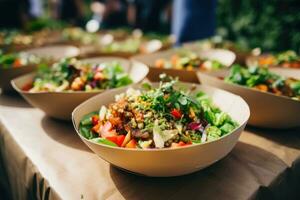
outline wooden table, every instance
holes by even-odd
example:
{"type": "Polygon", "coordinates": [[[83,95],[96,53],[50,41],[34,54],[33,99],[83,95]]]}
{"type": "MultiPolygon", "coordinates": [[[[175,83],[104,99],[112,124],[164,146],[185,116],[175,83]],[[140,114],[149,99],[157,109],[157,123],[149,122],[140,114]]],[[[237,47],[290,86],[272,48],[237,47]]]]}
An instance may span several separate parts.
{"type": "Polygon", "coordinates": [[[0,156],[1,177],[0,186],[10,191],[9,195],[14,199],[36,198],[41,199],[128,199],[227,199],[270,198],[300,198],[299,192],[300,178],[300,155],[300,129],[281,132],[249,128],[243,132],[238,143],[231,153],[219,162],[201,171],[186,176],[167,178],[153,178],[137,176],[115,168],[99,158],[84,145],[75,133],[71,123],[58,121],[45,116],[40,110],[30,107],[20,96],[12,96],[0,95],[0,156]]]}

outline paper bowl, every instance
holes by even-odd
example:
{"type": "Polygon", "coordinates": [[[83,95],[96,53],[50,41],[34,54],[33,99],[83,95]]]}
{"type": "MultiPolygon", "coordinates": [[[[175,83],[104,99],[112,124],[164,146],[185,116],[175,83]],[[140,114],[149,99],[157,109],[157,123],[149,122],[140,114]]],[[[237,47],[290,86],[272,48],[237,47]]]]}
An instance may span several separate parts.
{"type": "MultiPolygon", "coordinates": [[[[79,105],[72,113],[72,117],[73,123],[78,135],[87,146],[100,157],[113,165],[117,167],[140,175],[149,176],[160,177],[177,176],[191,173],[204,168],[218,161],[228,154],[233,148],[237,142],[239,137],[245,126],[249,117],[250,113],[247,103],[240,97],[222,90],[207,86],[197,85],[197,89],[205,92],[213,98],[213,102],[240,124],[233,132],[217,140],[201,144],[188,146],[180,148],[156,149],[143,150],[141,149],[130,149],[108,146],[92,142],[81,136],[78,129],[80,121],[84,115],[97,110],[103,105],[107,105],[114,101],[114,97],[115,95],[126,91],[126,88],[113,90],[96,96],[79,105]]],[[[139,85],[134,85],[134,88],[139,88],[139,85]]],[[[187,82],[186,86],[191,86],[194,84],[188,84],[187,82]]],[[[158,86],[157,82],[154,86],[158,86]]]]}
{"type": "MultiPolygon", "coordinates": [[[[236,54],[236,60],[233,62],[238,63],[243,65],[246,64],[246,61],[249,56],[251,56],[251,52],[247,51],[242,51],[237,49],[232,46],[228,46],[228,48],[226,47],[223,49],[227,49],[231,51],[236,54]]],[[[221,47],[216,47],[209,45],[211,44],[205,45],[207,44],[201,45],[201,42],[197,41],[192,41],[194,42],[188,42],[183,44],[182,46],[187,49],[195,51],[212,49],[219,48],[223,48],[221,47]]]]}
{"type": "MultiPolygon", "coordinates": [[[[300,111],[300,102],[287,97],[274,95],[275,94],[260,91],[235,84],[226,83],[218,77],[224,77],[229,74],[229,70],[222,70],[220,71],[204,73],[197,73],[202,84],[206,84],[223,89],[236,94],[244,98],[249,105],[251,112],[251,116],[249,120],[248,124],[255,126],[264,128],[283,129],[292,128],[300,126],[300,119],[299,115],[300,111]]],[[[300,71],[288,69],[274,69],[270,70],[273,71],[284,76],[291,76],[295,78],[300,78],[300,71]]]]}
{"type": "MultiPolygon", "coordinates": [[[[27,54],[32,54],[38,56],[38,57],[49,58],[52,60],[58,60],[64,57],[69,57],[78,56],[79,54],[79,49],[75,47],[67,45],[56,45],[58,46],[41,47],[22,51],[27,54]]],[[[2,69],[0,66],[0,89],[1,87],[3,91],[12,91],[13,88],[11,86],[10,81],[15,78],[24,74],[26,74],[35,70],[37,66],[35,65],[27,65],[29,66],[24,66],[17,68],[2,69]]]]}
{"type": "MultiPolygon", "coordinates": [[[[168,69],[158,68],[154,66],[154,64],[156,60],[161,58],[166,59],[170,59],[172,55],[174,55],[177,51],[178,53],[178,49],[170,49],[172,50],[168,50],[155,53],[146,55],[141,55],[132,57],[132,60],[135,60],[144,63],[150,67],[150,70],[148,76],[147,76],[150,81],[159,81],[159,75],[162,73],[166,73],[166,74],[174,77],[178,77],[180,81],[188,82],[199,83],[196,73],[195,74],[196,70],[189,71],[185,70],[177,69],[168,69]]],[[[220,49],[211,49],[209,50],[204,50],[196,51],[201,58],[206,58],[212,60],[216,60],[220,62],[226,66],[231,66],[234,61],[235,61],[235,57],[236,57],[234,53],[228,50],[220,49]]]]}
{"type": "MultiPolygon", "coordinates": [[[[15,90],[21,94],[31,105],[40,109],[45,112],[48,116],[59,119],[66,120],[71,120],[71,113],[77,105],[78,105],[89,98],[104,91],[100,91],[86,92],[83,91],[79,92],[37,92],[33,93],[21,90],[23,86],[33,81],[36,73],[31,73],[12,80],[12,84],[15,90]]],[[[105,58],[98,58],[86,59],[84,60],[90,63],[100,63],[112,61],[116,61],[120,62],[126,72],[128,72],[134,83],[137,83],[143,80],[146,76],[148,72],[148,67],[142,63],[134,62],[130,63],[130,61],[124,59],[111,57],[105,58]]]]}

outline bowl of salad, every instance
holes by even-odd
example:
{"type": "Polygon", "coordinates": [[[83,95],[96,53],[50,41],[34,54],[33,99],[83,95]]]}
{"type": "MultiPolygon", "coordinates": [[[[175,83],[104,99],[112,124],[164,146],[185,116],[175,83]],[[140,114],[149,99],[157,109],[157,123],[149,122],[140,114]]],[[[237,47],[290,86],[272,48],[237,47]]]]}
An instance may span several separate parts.
{"type": "Polygon", "coordinates": [[[12,52],[17,51],[22,51],[22,50],[34,48],[48,45],[55,44],[60,42],[60,35],[59,31],[57,31],[46,29],[42,29],[44,30],[35,31],[28,33],[18,31],[14,31],[10,30],[0,32],[0,47],[6,51],[12,52]]]}
{"type": "Polygon", "coordinates": [[[142,81],[146,76],[148,72],[148,67],[141,63],[129,61],[121,58],[113,57],[98,57],[100,58],[95,58],[80,60],[73,58],[65,58],[54,64],[50,67],[46,65],[40,65],[38,71],[20,77],[13,80],[12,83],[13,87],[32,105],[44,111],[48,116],[59,119],[66,120],[70,120],[72,110],[78,105],[92,96],[113,88],[124,87],[142,81]]]}
{"type": "Polygon", "coordinates": [[[223,49],[227,49],[235,53],[236,54],[236,58],[235,62],[242,64],[245,64],[246,60],[250,55],[251,57],[251,49],[249,49],[231,41],[225,39],[218,35],[217,35],[210,38],[202,40],[185,43],[183,45],[184,48],[196,51],[203,50],[214,49],[219,48],[223,49]]]}
{"type": "Polygon", "coordinates": [[[219,49],[215,49],[196,51],[192,51],[184,49],[173,49],[146,55],[141,55],[133,57],[132,59],[142,62],[150,66],[150,71],[148,77],[151,81],[159,81],[159,74],[164,73],[171,76],[178,77],[180,81],[189,82],[199,83],[198,79],[195,72],[200,70],[201,71],[205,71],[216,70],[228,67],[234,62],[235,58],[235,54],[228,50],[219,49]]]}
{"type": "Polygon", "coordinates": [[[250,125],[266,128],[282,129],[291,128],[300,126],[300,119],[298,115],[300,111],[300,72],[294,69],[270,69],[263,67],[253,66],[248,68],[235,65],[229,70],[223,70],[215,72],[201,73],[198,74],[199,78],[203,84],[206,84],[223,89],[242,96],[248,102],[252,114],[249,120],[250,125]]]}
{"type": "Polygon", "coordinates": [[[94,53],[102,55],[110,55],[119,56],[127,58],[137,54],[147,54],[159,51],[163,49],[169,48],[171,46],[172,42],[171,38],[165,35],[155,34],[148,34],[150,33],[143,34],[143,32],[139,30],[133,30],[132,32],[128,32],[128,34],[121,37],[117,35],[115,31],[108,31],[104,34],[102,34],[99,41],[99,45],[94,53]]]}
{"type": "Polygon", "coordinates": [[[79,136],[86,145],[100,157],[113,165],[125,170],[142,175],[160,177],[184,175],[197,171],[206,167],[221,159],[229,153],[235,145],[248,120],[250,113],[246,102],[240,97],[219,89],[207,86],[184,83],[169,78],[159,83],[147,84],[137,84],[129,88],[116,89],[96,96],[79,105],[72,113],[73,124],[79,136]]]}
{"type": "Polygon", "coordinates": [[[252,56],[247,59],[247,65],[250,66],[257,65],[265,67],[278,67],[289,68],[300,69],[300,56],[294,51],[290,50],[275,54],[265,54],[258,56],[252,56]]]}
{"type": "Polygon", "coordinates": [[[100,36],[95,33],[91,33],[86,31],[79,27],[67,27],[69,28],[64,28],[61,33],[62,41],[63,42],[73,44],[78,46],[85,45],[91,45],[97,43],[98,43],[99,37],[100,36]]]}
{"type": "Polygon", "coordinates": [[[80,46],[84,57],[103,56],[114,56],[128,58],[134,55],[139,54],[147,54],[159,51],[163,49],[169,48],[173,43],[171,37],[165,35],[155,34],[149,33],[143,34],[143,32],[139,30],[124,30],[119,29],[115,30],[103,30],[99,32],[95,38],[96,40],[92,41],[94,45],[84,46],[80,46]]]}
{"type": "Polygon", "coordinates": [[[54,46],[42,47],[31,49],[25,50],[21,52],[17,53],[4,53],[0,52],[0,87],[4,91],[12,91],[12,88],[10,82],[13,79],[21,75],[34,71],[40,62],[45,62],[50,63],[56,60],[63,58],[63,57],[76,56],[79,54],[79,49],[72,46],[67,46],[62,45],[58,46],[54,46]]]}

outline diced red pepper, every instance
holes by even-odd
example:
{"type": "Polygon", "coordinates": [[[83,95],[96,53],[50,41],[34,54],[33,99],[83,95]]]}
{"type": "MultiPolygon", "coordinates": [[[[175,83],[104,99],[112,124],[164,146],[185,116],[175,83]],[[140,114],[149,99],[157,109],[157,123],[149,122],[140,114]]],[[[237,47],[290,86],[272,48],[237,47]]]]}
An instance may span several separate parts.
{"type": "Polygon", "coordinates": [[[117,138],[117,143],[115,143],[119,146],[122,146],[123,141],[124,143],[125,135],[118,135],[117,138]]]}
{"type": "Polygon", "coordinates": [[[119,146],[121,146],[125,138],[125,135],[120,135],[116,136],[112,135],[113,136],[107,136],[106,139],[111,141],[118,145],[119,146]]]}
{"type": "Polygon", "coordinates": [[[99,122],[99,116],[98,115],[94,115],[93,117],[92,115],[92,123],[94,126],[98,124],[99,122]]]}
{"type": "Polygon", "coordinates": [[[172,116],[177,119],[180,119],[182,115],[182,112],[181,114],[180,110],[174,108],[171,112],[172,116]]]}

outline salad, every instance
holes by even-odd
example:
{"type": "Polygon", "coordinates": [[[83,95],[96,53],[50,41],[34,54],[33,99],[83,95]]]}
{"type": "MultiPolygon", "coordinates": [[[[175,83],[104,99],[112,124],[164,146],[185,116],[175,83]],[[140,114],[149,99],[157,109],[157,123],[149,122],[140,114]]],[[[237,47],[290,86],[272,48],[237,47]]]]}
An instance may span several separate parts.
{"type": "Polygon", "coordinates": [[[0,36],[0,45],[29,45],[33,43],[33,36],[31,35],[22,33],[18,31],[1,31],[0,36]]]}
{"type": "Polygon", "coordinates": [[[113,53],[117,52],[126,53],[151,53],[151,52],[160,50],[162,48],[166,48],[170,46],[172,42],[168,36],[153,33],[149,33],[145,34],[142,31],[138,30],[133,30],[130,35],[129,32],[126,36],[124,33],[123,38],[116,39],[115,36],[116,32],[114,31],[110,31],[115,39],[113,39],[109,42],[105,44],[102,44],[100,50],[105,53],[113,53]]]}
{"type": "Polygon", "coordinates": [[[20,49],[24,49],[35,46],[39,46],[47,44],[54,43],[59,41],[59,36],[57,31],[56,31],[45,29],[46,30],[35,31],[37,32],[28,33],[17,31],[4,31],[0,32],[0,46],[5,47],[9,47],[13,49],[7,49],[10,50],[15,50],[15,48],[20,49]]]}
{"type": "Polygon", "coordinates": [[[229,115],[222,111],[212,103],[211,99],[204,92],[196,92],[194,88],[188,90],[180,89],[176,86],[177,80],[162,75],[164,79],[160,84],[158,88],[153,88],[148,84],[144,84],[144,90],[138,90],[130,88],[125,92],[115,96],[115,101],[107,106],[102,106],[99,111],[91,113],[83,117],[78,128],[83,137],[94,142],[111,146],[127,148],[150,149],[171,148],[203,143],[215,140],[232,132],[238,125],[229,115]]]}
{"type": "Polygon", "coordinates": [[[29,92],[33,92],[48,91],[52,92],[71,91],[95,91],[125,86],[133,82],[127,73],[125,73],[121,65],[117,62],[94,64],[84,63],[73,58],[69,58],[63,59],[60,62],[56,63],[51,67],[44,65],[40,65],[37,75],[34,80],[30,87],[26,86],[23,90],[28,90],[29,92]]]}
{"type": "Polygon", "coordinates": [[[290,50],[278,54],[272,55],[268,55],[262,56],[258,58],[258,65],[263,66],[280,66],[288,68],[300,68],[300,56],[296,54],[296,52],[290,50]]]}
{"type": "Polygon", "coordinates": [[[155,61],[155,67],[159,68],[163,68],[170,69],[170,68],[179,69],[193,70],[197,69],[206,70],[212,70],[219,69],[224,67],[224,65],[219,62],[215,60],[201,59],[196,53],[189,51],[182,51],[172,55],[171,59],[159,59],[155,61]]]}
{"type": "Polygon", "coordinates": [[[86,45],[96,43],[98,43],[98,38],[96,34],[94,33],[90,33],[78,27],[74,27],[70,28],[65,28],[62,32],[62,36],[64,40],[68,41],[72,41],[79,42],[86,45]]]}
{"type": "Polygon", "coordinates": [[[248,68],[244,68],[239,65],[233,65],[230,74],[225,78],[225,82],[237,84],[245,86],[252,88],[257,89],[264,92],[269,92],[278,95],[286,96],[296,100],[300,100],[300,80],[292,78],[286,78],[277,74],[270,72],[268,68],[253,66],[248,68]]]}
{"type": "Polygon", "coordinates": [[[5,54],[0,51],[0,68],[4,69],[17,68],[29,65],[39,64],[40,60],[38,57],[24,53],[9,53],[5,54]]]}
{"type": "Polygon", "coordinates": [[[216,48],[227,49],[231,50],[235,52],[249,52],[250,50],[246,47],[243,45],[242,47],[240,44],[227,40],[226,40],[221,36],[217,35],[210,38],[202,40],[197,41],[196,44],[199,49],[212,49],[216,48]]]}
{"type": "Polygon", "coordinates": [[[127,39],[119,41],[114,41],[101,47],[101,51],[107,53],[121,52],[136,53],[138,52],[141,44],[141,40],[138,38],[127,38],[127,39]]]}

